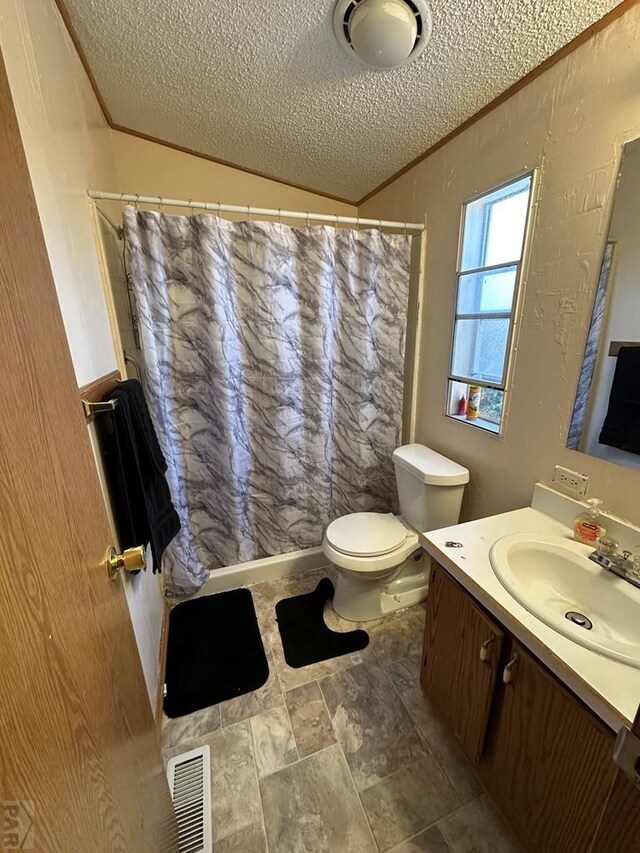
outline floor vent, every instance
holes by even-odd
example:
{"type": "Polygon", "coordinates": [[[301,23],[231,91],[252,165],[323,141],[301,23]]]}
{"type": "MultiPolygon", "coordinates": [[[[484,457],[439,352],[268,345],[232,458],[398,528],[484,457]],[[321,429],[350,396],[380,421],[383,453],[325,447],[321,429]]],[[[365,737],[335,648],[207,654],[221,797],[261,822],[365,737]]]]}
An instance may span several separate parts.
{"type": "Polygon", "coordinates": [[[167,774],[179,831],[179,853],[212,853],[212,844],[210,766],[210,750],[208,745],[181,754],[169,760],[167,767],[167,774]]]}

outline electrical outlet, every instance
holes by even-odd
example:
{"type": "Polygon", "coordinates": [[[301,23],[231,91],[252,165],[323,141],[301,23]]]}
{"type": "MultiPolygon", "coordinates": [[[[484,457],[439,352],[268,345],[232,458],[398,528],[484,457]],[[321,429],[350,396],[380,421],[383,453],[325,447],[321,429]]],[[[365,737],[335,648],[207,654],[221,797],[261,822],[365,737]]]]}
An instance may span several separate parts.
{"type": "Polygon", "coordinates": [[[589,481],[589,477],[578,472],[556,465],[554,471],[553,482],[565,491],[579,497],[585,496],[587,492],[589,481]]]}

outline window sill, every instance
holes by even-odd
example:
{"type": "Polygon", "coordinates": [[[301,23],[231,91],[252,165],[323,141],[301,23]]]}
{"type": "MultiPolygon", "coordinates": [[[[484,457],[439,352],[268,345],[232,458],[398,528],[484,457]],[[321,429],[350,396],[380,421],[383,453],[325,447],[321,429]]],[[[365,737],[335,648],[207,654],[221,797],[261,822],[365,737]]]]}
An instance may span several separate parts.
{"type": "Polygon", "coordinates": [[[489,433],[496,435],[500,435],[500,424],[489,421],[482,418],[473,419],[469,419],[465,416],[449,414],[447,417],[474,427],[489,433]]]}

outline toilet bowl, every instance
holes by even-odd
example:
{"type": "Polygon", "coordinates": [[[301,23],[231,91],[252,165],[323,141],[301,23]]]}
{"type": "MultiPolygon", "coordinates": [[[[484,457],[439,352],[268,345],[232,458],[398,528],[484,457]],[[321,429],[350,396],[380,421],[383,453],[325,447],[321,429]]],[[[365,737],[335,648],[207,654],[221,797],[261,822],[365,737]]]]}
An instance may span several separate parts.
{"type": "Polygon", "coordinates": [[[378,618],[395,610],[417,604],[426,597],[428,582],[428,559],[419,544],[418,532],[449,526],[458,522],[464,488],[469,479],[469,470],[421,444],[410,444],[396,449],[393,454],[400,509],[399,517],[389,513],[361,512],[340,517],[327,526],[323,541],[323,552],[339,572],[332,606],[338,615],[350,621],[367,621],[378,618]]]}

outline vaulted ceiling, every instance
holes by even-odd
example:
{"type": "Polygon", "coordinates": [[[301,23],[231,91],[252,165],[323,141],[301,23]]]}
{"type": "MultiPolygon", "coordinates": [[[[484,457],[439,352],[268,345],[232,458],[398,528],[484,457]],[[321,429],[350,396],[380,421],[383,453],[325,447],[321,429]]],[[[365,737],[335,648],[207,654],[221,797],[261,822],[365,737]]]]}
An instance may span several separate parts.
{"type": "Polygon", "coordinates": [[[417,62],[388,72],[369,70],[344,52],[333,35],[333,0],[64,0],[67,14],[113,124],[303,186],[354,201],[361,198],[455,128],[619,4],[619,0],[432,0],[433,37],[417,62]]]}

